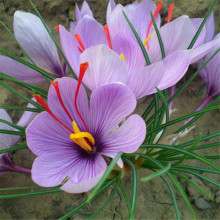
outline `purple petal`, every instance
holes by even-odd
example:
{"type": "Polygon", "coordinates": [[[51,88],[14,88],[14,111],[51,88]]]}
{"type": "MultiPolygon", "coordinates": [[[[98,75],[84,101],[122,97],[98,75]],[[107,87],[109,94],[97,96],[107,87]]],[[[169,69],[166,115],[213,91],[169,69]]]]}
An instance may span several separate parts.
{"type": "Polygon", "coordinates": [[[117,53],[116,53],[107,46],[105,45],[97,45],[99,46],[92,47],[83,52],[80,56],[80,63],[88,62],[89,66],[87,70],[83,79],[83,83],[92,91],[96,88],[97,88],[107,83],[114,82],[119,82],[126,83],[128,78],[128,73],[126,64],[124,62],[117,53]]]}
{"type": "Polygon", "coordinates": [[[139,147],[143,142],[145,138],[146,134],[146,125],[144,121],[140,116],[136,115],[132,115],[126,120],[124,124],[117,129],[117,130],[110,134],[106,137],[103,144],[104,146],[102,153],[103,155],[108,156],[117,155],[119,152],[130,153],[136,152],[139,147]]]}
{"type": "MultiPolygon", "coordinates": [[[[176,51],[181,50],[186,50],[188,47],[195,33],[195,29],[193,25],[188,16],[182,16],[161,27],[159,31],[163,42],[166,56],[167,56],[176,51]]],[[[158,40],[156,35],[152,37],[151,37],[149,41],[149,49],[148,54],[152,63],[162,59],[161,54],[161,52],[158,40]]]]}
{"type": "MultiPolygon", "coordinates": [[[[33,119],[36,115],[36,112],[26,111],[25,111],[18,122],[17,125],[24,127],[28,125],[33,119]]],[[[27,108],[36,108],[36,107],[29,103],[28,102],[27,108]]],[[[31,98],[33,99],[31,100],[36,102],[36,99],[35,98],[31,98]]]]}
{"type": "Polygon", "coordinates": [[[85,47],[85,48],[89,48],[89,47],[101,44],[105,44],[108,45],[107,40],[103,26],[93,18],[87,15],[85,15],[76,26],[74,32],[76,34],[80,34],[80,36],[85,47]]]}
{"type": "MultiPolygon", "coordinates": [[[[80,130],[85,130],[84,126],[77,113],[75,107],[74,103],[75,101],[75,94],[78,82],[75,80],[71,78],[67,77],[63,77],[63,78],[54,80],[59,83],[59,88],[62,100],[67,110],[71,116],[72,118],[77,124],[80,130]]],[[[48,96],[48,105],[51,110],[57,118],[61,121],[68,127],[72,130],[72,122],[61,105],[54,87],[52,84],[49,89],[48,96]]],[[[77,105],[80,113],[85,122],[88,121],[89,108],[88,105],[88,100],[86,92],[83,86],[81,86],[78,94],[77,105]]]]}
{"type": "Polygon", "coordinates": [[[219,42],[218,38],[217,40],[213,40],[205,44],[203,44],[200,46],[194,49],[192,49],[190,50],[191,56],[191,64],[198,61],[199,60],[207,54],[214,48],[216,47],[216,46],[219,42]]]}
{"type": "Polygon", "coordinates": [[[61,67],[59,58],[58,53],[56,47],[41,21],[38,17],[30,13],[18,11],[16,11],[14,15],[14,33],[16,38],[25,50],[34,61],[39,66],[46,69],[59,76],[63,74],[61,67]]]}
{"type": "Polygon", "coordinates": [[[117,52],[120,56],[121,52],[124,55],[125,59],[125,63],[127,64],[129,73],[135,72],[142,67],[145,66],[146,61],[145,60],[142,52],[139,45],[138,45],[137,41],[132,38],[130,38],[126,35],[128,34],[123,33],[119,32],[121,33],[116,34],[113,40],[112,41],[113,50],[117,52]]]}
{"type": "Polygon", "coordinates": [[[33,70],[34,69],[29,68],[26,66],[17,61],[14,60],[8,57],[0,55],[0,72],[4,73],[15,78],[25,82],[37,84],[38,83],[45,82],[45,80],[42,75],[38,72],[33,70]]]}
{"type": "MultiPolygon", "coordinates": [[[[5,149],[11,147],[20,137],[16,135],[11,135],[0,133],[0,149],[5,149]]],[[[3,109],[0,109],[0,119],[2,119],[12,123],[12,121],[10,117],[7,112],[3,109]]],[[[0,122],[0,129],[6,130],[10,130],[13,131],[14,129],[14,128],[4,123],[0,122]]],[[[4,154],[0,154],[0,159],[1,157],[4,154]]]]}
{"type": "Polygon", "coordinates": [[[79,59],[80,53],[78,49],[78,44],[76,40],[73,35],[69,32],[61,25],[59,25],[59,29],[61,46],[63,52],[71,67],[74,71],[77,76],[78,76],[79,72],[79,59]]]}
{"type": "Polygon", "coordinates": [[[215,30],[214,14],[213,12],[212,12],[209,17],[207,21],[206,22],[205,26],[206,30],[206,34],[204,42],[206,43],[207,42],[211,41],[213,39],[215,30]]]}
{"type": "MultiPolygon", "coordinates": [[[[138,5],[135,9],[134,17],[136,26],[135,27],[135,28],[139,35],[142,41],[144,42],[146,38],[147,32],[148,27],[151,21],[150,11],[152,11],[153,14],[155,12],[156,6],[154,2],[152,1],[145,0],[138,4],[138,5]]],[[[161,17],[160,19],[160,14],[158,14],[155,19],[158,28],[160,27],[161,17]]],[[[155,32],[155,30],[151,27],[149,34],[149,35],[155,32]]]]}
{"type": "Polygon", "coordinates": [[[109,0],[108,6],[107,6],[106,21],[107,25],[109,23],[109,19],[111,15],[112,12],[116,6],[115,1],[113,0],[109,0]]]}
{"type": "Polygon", "coordinates": [[[130,74],[129,78],[128,83],[127,83],[130,89],[132,90],[136,97],[138,99],[152,93],[152,91],[155,91],[155,87],[159,87],[158,86],[164,75],[165,71],[165,66],[163,62],[161,61],[142,68],[137,71],[130,74]]]}
{"type": "Polygon", "coordinates": [[[70,33],[73,34],[74,34],[74,31],[77,24],[77,22],[72,22],[71,20],[70,25],[70,33]]]}
{"type": "Polygon", "coordinates": [[[105,170],[104,170],[101,172],[92,179],[90,179],[88,180],[77,184],[72,181],[71,179],[63,185],[60,189],[66,192],[71,193],[81,193],[90,191],[99,181],[101,179],[105,172],[105,170]]]}
{"type": "Polygon", "coordinates": [[[87,2],[85,0],[82,5],[81,10],[79,8],[77,4],[76,5],[75,14],[76,18],[76,22],[78,22],[86,15],[91,16],[89,17],[93,17],[93,14],[87,2]]]}
{"type": "MultiPolygon", "coordinates": [[[[178,82],[184,75],[188,69],[191,60],[190,53],[189,51],[178,51],[166,57],[163,61],[166,69],[162,79],[157,87],[161,90],[168,88],[172,86],[178,82]]],[[[154,92],[156,92],[155,89],[154,92]]]]}
{"type": "Polygon", "coordinates": [[[93,131],[93,135],[101,137],[101,135],[108,134],[114,129],[115,129],[118,124],[130,114],[133,112],[136,106],[136,98],[128,87],[122,84],[116,83],[112,83],[100,87],[93,91],[90,98],[90,122],[88,126],[89,130],[93,131]]]}

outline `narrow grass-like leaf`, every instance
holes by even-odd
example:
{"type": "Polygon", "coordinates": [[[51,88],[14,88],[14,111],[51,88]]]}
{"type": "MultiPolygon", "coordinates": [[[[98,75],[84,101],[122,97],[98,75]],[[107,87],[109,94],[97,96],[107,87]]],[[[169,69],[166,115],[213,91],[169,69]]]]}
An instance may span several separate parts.
{"type": "Polygon", "coordinates": [[[0,188],[0,191],[6,191],[17,190],[21,190],[36,189],[41,189],[45,187],[35,186],[29,186],[27,187],[20,187],[6,188],[0,188]]]}
{"type": "Polygon", "coordinates": [[[27,148],[27,144],[25,142],[23,143],[18,143],[18,145],[14,146],[9,148],[3,149],[0,150],[0,154],[9,152],[23,149],[27,148]]]}
{"type": "MultiPolygon", "coordinates": [[[[220,52],[220,49],[218,49],[208,60],[204,62],[202,66],[190,77],[178,91],[166,102],[169,104],[186,88],[190,83],[201,71],[211,60],[216,54],[220,52]]],[[[150,124],[150,123],[156,116],[158,114],[166,107],[162,106],[160,109],[147,120],[146,124],[150,124]]]]}
{"type": "Polygon", "coordinates": [[[8,121],[1,119],[0,118],[0,123],[3,123],[8,125],[21,131],[22,132],[26,131],[25,130],[25,128],[18,125],[12,123],[8,121]]]}
{"type": "Polygon", "coordinates": [[[0,195],[0,199],[7,199],[16,198],[25,197],[34,196],[47,194],[56,193],[64,192],[59,189],[51,189],[53,190],[48,190],[35,192],[21,193],[17,194],[5,195],[0,195]]]}
{"type": "Polygon", "coordinates": [[[134,217],[135,214],[136,202],[137,198],[138,186],[138,176],[136,167],[128,158],[124,157],[123,156],[123,160],[130,166],[132,173],[132,189],[131,206],[131,212],[134,217]]]}
{"type": "Polygon", "coordinates": [[[154,26],[155,30],[159,43],[161,51],[162,58],[165,58],[166,54],[165,56],[165,51],[162,39],[156,23],[154,17],[152,13],[152,11],[150,11],[151,18],[154,26]]]}
{"type": "Polygon", "coordinates": [[[180,215],[176,200],[176,198],[171,186],[170,185],[163,176],[160,176],[162,180],[163,180],[170,192],[174,207],[175,211],[176,217],[177,220],[180,220],[180,215]]]}
{"type": "Polygon", "coordinates": [[[190,183],[191,184],[201,192],[205,195],[211,200],[214,201],[214,198],[202,188],[191,180],[185,176],[180,174],[173,171],[171,172],[178,177],[183,179],[190,183]]]}
{"type": "Polygon", "coordinates": [[[154,98],[148,106],[144,113],[142,114],[142,118],[145,120],[153,108],[155,104],[155,101],[154,98]]]}
{"type": "Polygon", "coordinates": [[[212,184],[215,186],[220,187],[220,184],[202,175],[196,172],[195,172],[188,170],[178,168],[174,167],[172,167],[172,170],[183,172],[190,174],[191,174],[198,177],[199,178],[212,184]]]}
{"type": "Polygon", "coordinates": [[[121,178],[118,178],[119,187],[120,187],[122,194],[124,198],[124,199],[129,211],[129,219],[134,219],[133,212],[132,214],[131,204],[129,200],[128,196],[121,180],[121,178]]]}
{"type": "Polygon", "coordinates": [[[31,0],[29,0],[30,3],[36,13],[40,19],[46,30],[54,43],[57,49],[67,65],[71,72],[73,76],[73,78],[77,80],[77,78],[73,70],[68,61],[64,55],[61,49],[53,36],[50,31],[50,30],[47,25],[43,19],[41,15],[31,0]]]}
{"type": "Polygon", "coordinates": [[[174,167],[177,168],[184,169],[189,170],[187,169],[191,170],[195,170],[201,172],[205,172],[209,173],[218,174],[219,176],[219,171],[213,170],[212,170],[205,168],[198,167],[185,165],[178,165],[174,167]]]}
{"type": "Polygon", "coordinates": [[[211,107],[208,107],[198,111],[185,115],[173,120],[161,125],[156,128],[155,128],[148,132],[147,136],[151,135],[153,132],[158,131],[159,131],[164,128],[168,126],[170,126],[174,124],[184,120],[193,116],[198,115],[202,113],[205,113],[211,111],[220,109],[220,106],[215,106],[211,107]]]}
{"type": "Polygon", "coordinates": [[[141,181],[148,181],[153,179],[159,176],[161,176],[166,173],[166,172],[170,170],[171,166],[171,165],[169,162],[168,165],[163,167],[163,168],[158,171],[157,171],[154,173],[146,177],[141,178],[141,181]]]}
{"type": "MultiPolygon", "coordinates": [[[[58,219],[59,220],[63,220],[67,219],[73,215],[81,209],[88,204],[87,201],[85,201],[74,209],[69,212],[65,215],[58,219]]],[[[102,186],[104,187],[100,189],[92,199],[92,200],[99,196],[102,193],[108,188],[112,185],[117,181],[118,177],[116,177],[116,178],[109,181],[108,182],[105,186],[102,186]]]]}
{"type": "Polygon", "coordinates": [[[41,111],[41,110],[34,108],[29,108],[21,106],[0,106],[0,109],[17,110],[26,111],[36,112],[40,113],[41,111]]]}
{"type": "Polygon", "coordinates": [[[211,5],[209,9],[206,13],[204,18],[195,35],[192,40],[188,48],[186,49],[191,49],[194,45],[196,41],[199,36],[199,35],[201,32],[208,18],[212,11],[215,4],[216,0],[213,0],[211,5]]]}
{"type": "Polygon", "coordinates": [[[95,195],[99,189],[103,184],[104,182],[108,177],[110,173],[115,166],[117,162],[122,155],[123,153],[121,152],[119,153],[118,153],[116,157],[112,160],[110,164],[106,170],[103,176],[99,182],[94,188],[91,192],[89,196],[88,195],[87,203],[89,203],[95,195]]]}
{"type": "Polygon", "coordinates": [[[30,103],[37,108],[43,111],[44,111],[44,108],[40,105],[37,103],[33,101],[29,98],[12,87],[6,84],[0,80],[0,85],[4,86],[6,88],[23,99],[28,102],[30,103]]]}
{"type": "Polygon", "coordinates": [[[20,131],[14,131],[10,130],[0,129],[0,133],[6,134],[13,135],[25,136],[25,133],[20,131]]]}
{"type": "Polygon", "coordinates": [[[117,182],[113,190],[112,191],[112,192],[109,197],[108,199],[101,208],[88,218],[88,220],[90,220],[96,217],[107,205],[111,202],[115,195],[117,191],[118,185],[118,184],[117,182]]]}
{"type": "Polygon", "coordinates": [[[143,43],[140,38],[137,32],[133,26],[131,22],[124,11],[122,11],[123,14],[125,18],[133,33],[135,37],[136,38],[139,45],[141,49],[147,65],[150,65],[151,63],[148,55],[143,43]]]}
{"type": "Polygon", "coordinates": [[[52,80],[56,79],[56,77],[50,73],[42,69],[37,66],[32,64],[27,61],[24,60],[17,56],[13,54],[8,51],[1,48],[0,47],[0,52],[5,55],[25,65],[38,72],[43,76],[48,78],[48,79],[52,80]]]}
{"type": "Polygon", "coordinates": [[[17,84],[22,86],[23,87],[32,91],[33,90],[34,90],[44,97],[47,98],[47,91],[35,85],[28,83],[22,81],[14,78],[10,76],[0,72],[0,79],[5,79],[13,82],[17,84]]]}

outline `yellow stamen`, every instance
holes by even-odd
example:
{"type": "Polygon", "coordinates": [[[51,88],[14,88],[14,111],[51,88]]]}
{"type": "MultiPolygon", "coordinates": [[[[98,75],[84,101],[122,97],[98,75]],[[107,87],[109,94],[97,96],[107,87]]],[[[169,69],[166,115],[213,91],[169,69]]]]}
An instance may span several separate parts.
{"type": "Polygon", "coordinates": [[[146,38],[146,39],[144,43],[144,46],[146,46],[150,38],[156,34],[154,33],[150,35],[146,38]]]}
{"type": "Polygon", "coordinates": [[[123,53],[120,54],[121,59],[125,62],[125,58],[123,53]]]}
{"type": "Polygon", "coordinates": [[[75,133],[70,134],[70,137],[69,138],[83,149],[87,151],[92,151],[92,147],[89,144],[85,139],[86,137],[93,146],[95,144],[95,140],[92,135],[88,132],[81,132],[78,127],[75,121],[72,122],[73,126],[73,129],[75,133]]]}

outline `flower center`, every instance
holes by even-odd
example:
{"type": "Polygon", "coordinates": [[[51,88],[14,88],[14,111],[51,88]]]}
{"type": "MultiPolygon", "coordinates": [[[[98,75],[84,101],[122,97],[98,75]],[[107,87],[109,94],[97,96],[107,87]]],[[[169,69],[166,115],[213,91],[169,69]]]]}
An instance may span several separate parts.
{"type": "Polygon", "coordinates": [[[73,126],[74,133],[71,133],[69,138],[79,146],[83,149],[87,151],[92,151],[92,146],[91,148],[90,144],[94,145],[95,144],[95,140],[92,135],[88,132],[81,132],[78,127],[75,121],[72,122],[73,126]]]}

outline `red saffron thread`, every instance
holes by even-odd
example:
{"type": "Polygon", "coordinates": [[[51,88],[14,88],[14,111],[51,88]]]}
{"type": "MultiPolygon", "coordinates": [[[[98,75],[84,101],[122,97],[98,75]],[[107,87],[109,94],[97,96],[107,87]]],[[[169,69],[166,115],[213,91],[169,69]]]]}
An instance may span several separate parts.
{"type": "Polygon", "coordinates": [[[61,105],[70,119],[72,123],[73,120],[70,114],[66,108],[61,97],[60,91],[59,88],[58,81],[53,81],[50,83],[52,83],[55,89],[59,100],[61,105]]]}
{"type": "Polygon", "coordinates": [[[110,49],[112,49],[112,46],[110,36],[108,25],[106,24],[104,27],[104,29],[108,43],[110,49]]]}
{"type": "Polygon", "coordinates": [[[42,98],[41,95],[33,95],[33,96],[37,101],[50,115],[60,124],[65,128],[72,133],[76,133],[74,132],[70,129],[57,118],[52,112],[42,98]]]}
{"type": "Polygon", "coordinates": [[[78,115],[80,118],[85,128],[86,132],[88,131],[87,126],[84,121],[78,109],[77,102],[78,94],[81,83],[82,85],[82,80],[86,71],[88,67],[88,62],[87,62],[80,64],[80,72],[78,80],[78,82],[76,90],[75,95],[74,105],[78,115]]]}
{"type": "Polygon", "coordinates": [[[174,6],[176,4],[173,3],[169,6],[168,13],[167,23],[169,23],[171,20],[172,15],[174,6]]]}
{"type": "Polygon", "coordinates": [[[78,42],[81,48],[79,48],[83,51],[86,49],[82,41],[80,34],[76,34],[74,35],[78,42]]]}
{"type": "Polygon", "coordinates": [[[54,27],[55,30],[59,32],[59,25],[56,25],[58,26],[54,27]]]}

